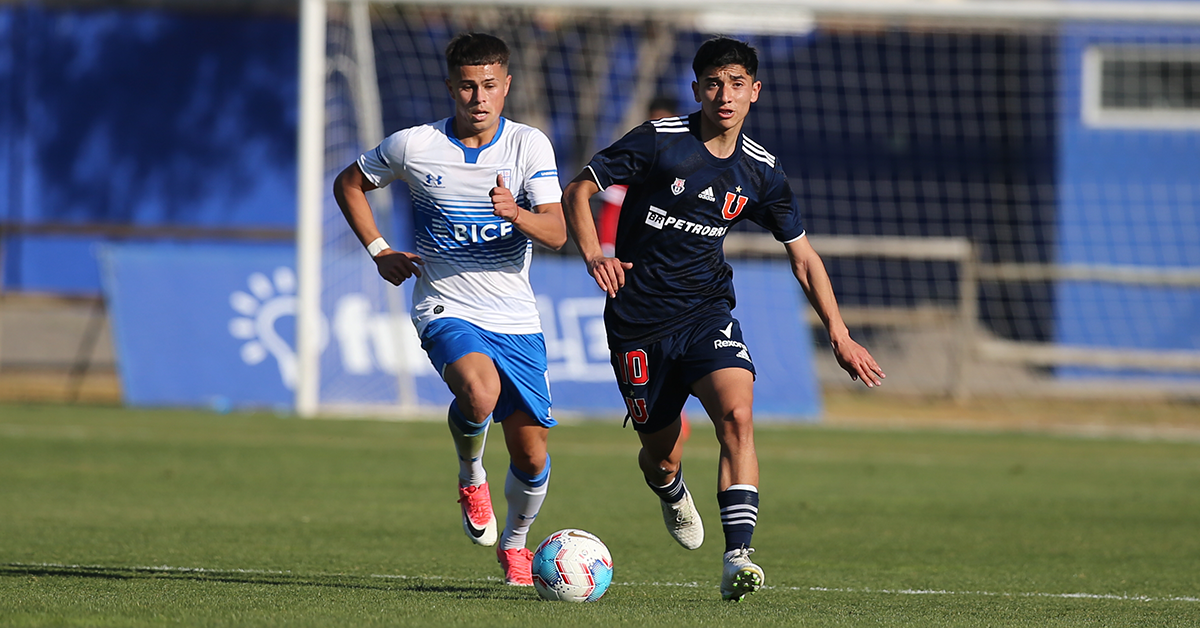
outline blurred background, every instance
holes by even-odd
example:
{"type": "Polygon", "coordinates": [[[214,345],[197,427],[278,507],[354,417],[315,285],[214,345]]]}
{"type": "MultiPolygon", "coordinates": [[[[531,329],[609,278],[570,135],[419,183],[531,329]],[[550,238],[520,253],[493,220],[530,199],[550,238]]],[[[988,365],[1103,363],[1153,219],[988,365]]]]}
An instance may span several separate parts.
{"type": "MultiPolygon", "coordinates": [[[[331,200],[331,177],[389,133],[451,115],[442,52],[451,36],[466,29],[496,33],[514,48],[506,117],[543,129],[554,145],[564,186],[595,153],[644,120],[656,99],[693,112],[691,59],[700,42],[717,33],[744,38],[759,49],[763,93],[744,130],[780,160],[801,202],[809,235],[828,266],[847,322],[889,374],[875,404],[927,399],[1003,408],[1065,399],[1166,405],[1190,413],[1200,398],[1200,75],[1200,2],[909,1],[607,2],[152,1],[0,2],[0,399],[244,408],[313,414],[402,415],[434,410],[449,399],[407,322],[407,290],[387,290],[331,200]]],[[[725,244],[738,292],[738,315],[759,368],[756,410],[780,420],[817,420],[832,400],[862,395],[837,367],[776,242],[750,224],[734,230],[725,244]]],[[[574,251],[536,251],[532,275],[546,332],[556,410],[587,416],[621,413],[599,318],[604,303],[574,251]]],[[[398,184],[371,199],[395,248],[412,245],[408,192],[398,184]]]]}

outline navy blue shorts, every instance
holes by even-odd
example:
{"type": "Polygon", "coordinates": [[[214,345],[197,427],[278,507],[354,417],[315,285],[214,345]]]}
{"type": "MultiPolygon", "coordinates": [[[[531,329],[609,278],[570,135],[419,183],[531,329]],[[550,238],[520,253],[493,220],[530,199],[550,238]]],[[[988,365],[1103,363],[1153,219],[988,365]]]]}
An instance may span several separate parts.
{"type": "Polygon", "coordinates": [[[632,420],[637,432],[654,433],[668,426],[678,418],[691,391],[691,385],[708,374],[726,368],[742,368],[755,373],[750,354],[743,340],[739,322],[731,316],[708,320],[670,335],[642,348],[611,353],[612,365],[627,407],[627,420],[632,420]]]}

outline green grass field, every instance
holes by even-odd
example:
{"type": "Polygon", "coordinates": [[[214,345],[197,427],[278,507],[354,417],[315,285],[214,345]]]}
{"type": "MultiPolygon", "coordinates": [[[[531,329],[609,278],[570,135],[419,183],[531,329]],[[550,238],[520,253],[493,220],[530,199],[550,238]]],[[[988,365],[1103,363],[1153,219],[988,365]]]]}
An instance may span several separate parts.
{"type": "MultiPolygon", "coordinates": [[[[574,605],[544,602],[530,589],[504,586],[492,549],[473,546],[462,533],[453,486],[456,468],[445,424],[359,421],[308,421],[270,416],[74,407],[4,405],[0,407],[0,626],[154,626],[158,625],[419,626],[1200,626],[1200,443],[1123,441],[1034,435],[759,426],[762,508],[755,544],[769,587],[739,604],[722,603],[717,590],[722,544],[714,496],[716,441],[698,426],[685,457],[690,485],[708,525],[708,542],[695,553],[678,548],[663,529],[659,507],[635,468],[636,437],[616,421],[568,423],[552,431],[553,472],[550,493],[529,544],[562,527],[583,527],[608,543],[617,568],[613,587],[598,604],[574,605]]],[[[500,518],[506,455],[496,432],[487,457],[500,518]]]]}

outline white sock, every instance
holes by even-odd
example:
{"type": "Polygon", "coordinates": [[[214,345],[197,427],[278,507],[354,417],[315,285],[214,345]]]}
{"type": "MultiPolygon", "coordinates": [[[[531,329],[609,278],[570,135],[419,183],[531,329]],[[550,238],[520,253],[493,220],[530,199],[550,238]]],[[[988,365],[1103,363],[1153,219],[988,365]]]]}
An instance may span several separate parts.
{"type": "Polygon", "coordinates": [[[483,484],[486,480],[487,475],[482,461],[490,422],[485,422],[482,427],[474,429],[474,434],[464,433],[464,426],[469,428],[477,424],[467,423],[459,413],[456,417],[457,408],[452,406],[448,423],[455,444],[459,465],[459,481],[461,486],[475,486],[483,484]]]}
{"type": "Polygon", "coordinates": [[[528,532],[541,507],[547,493],[550,470],[550,458],[547,454],[545,469],[538,476],[532,477],[518,470],[510,464],[505,486],[505,495],[508,507],[505,528],[500,539],[500,548],[504,550],[525,548],[528,532]]]}

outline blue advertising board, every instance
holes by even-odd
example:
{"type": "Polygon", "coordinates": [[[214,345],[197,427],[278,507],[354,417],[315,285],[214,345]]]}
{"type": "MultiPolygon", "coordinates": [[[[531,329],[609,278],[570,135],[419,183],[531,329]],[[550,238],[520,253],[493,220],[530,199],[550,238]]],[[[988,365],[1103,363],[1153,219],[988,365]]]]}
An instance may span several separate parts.
{"type": "MultiPolygon", "coordinates": [[[[296,284],[294,247],[251,245],[108,245],[99,253],[125,402],[139,406],[273,407],[291,409],[296,377],[295,339],[296,284]]],[[[329,290],[327,286],[322,325],[322,399],[336,403],[395,404],[398,370],[403,364],[411,374],[422,406],[443,407],[451,400],[448,391],[425,357],[408,316],[391,317],[380,291],[329,290]],[[405,342],[395,342],[396,329],[405,342]]],[[[593,416],[620,416],[625,412],[609,362],[602,318],[605,298],[577,259],[537,255],[530,272],[546,337],[552,395],[555,411],[593,416]]],[[[802,295],[785,262],[750,262],[734,265],[739,297],[737,314],[758,371],[755,405],[759,417],[811,421],[821,412],[809,328],[802,318],[802,295]]],[[[354,264],[375,272],[366,255],[354,264]]]]}

